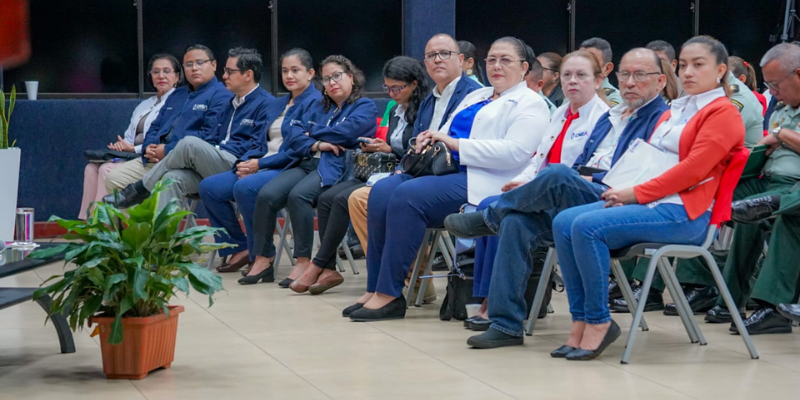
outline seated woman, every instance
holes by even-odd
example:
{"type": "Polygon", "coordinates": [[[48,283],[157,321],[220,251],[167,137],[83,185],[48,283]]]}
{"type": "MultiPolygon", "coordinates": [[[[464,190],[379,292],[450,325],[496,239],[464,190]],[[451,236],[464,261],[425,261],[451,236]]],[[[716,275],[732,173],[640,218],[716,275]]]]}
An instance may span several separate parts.
{"type": "Polygon", "coordinates": [[[566,287],[573,324],[566,344],[550,354],[554,357],[565,357],[572,360],[586,360],[595,358],[620,335],[620,328],[610,317],[608,302],[609,251],[642,242],[685,244],[699,245],[705,238],[710,218],[710,210],[723,172],[732,156],[743,148],[745,132],[743,120],[735,106],[728,100],[726,83],[728,55],[723,44],[709,36],[697,36],[687,41],[682,47],[679,60],[679,77],[687,96],[674,100],[651,136],[650,143],[673,158],[671,168],[657,177],[637,186],[612,188],[602,195],[604,201],[568,209],[557,215],[552,224],[559,264],[566,287]]]}
{"type": "Polygon", "coordinates": [[[261,188],[279,174],[281,170],[292,162],[291,151],[284,143],[284,136],[288,136],[291,128],[291,121],[302,117],[322,96],[313,83],[315,73],[311,56],[305,49],[294,48],[281,55],[281,73],[284,86],[290,93],[273,101],[267,111],[268,116],[267,129],[254,143],[254,147],[239,159],[232,170],[206,178],[200,183],[199,191],[208,214],[212,226],[225,228],[228,233],[215,236],[217,243],[234,243],[237,247],[218,250],[223,260],[217,271],[222,272],[234,272],[254,261],[255,255],[253,251],[253,218],[256,195],[261,188]],[[247,235],[242,230],[233,206],[234,198],[242,217],[247,235]]]}
{"type": "MultiPolygon", "coordinates": [[[[601,86],[603,79],[600,63],[591,53],[579,50],[564,57],[560,66],[561,85],[567,101],[556,110],[550,123],[546,128],[542,142],[537,150],[537,154],[523,173],[504,186],[502,190],[506,192],[533,180],[540,170],[551,163],[560,163],[571,167],[581,154],[596,122],[609,108],[602,98],[604,90],[601,86]],[[591,79],[580,79],[580,75],[591,79]]],[[[484,299],[478,316],[468,319],[466,327],[476,331],[486,331],[492,323],[488,317],[487,300],[494,262],[499,240],[499,236],[482,236],[476,239],[473,296],[484,299]]],[[[493,196],[482,201],[478,208],[478,212],[500,198],[493,196]]],[[[535,283],[526,294],[526,300],[532,301],[532,296],[535,292],[535,283]]],[[[533,274],[538,275],[541,271],[541,264],[534,268],[533,274]]],[[[543,252],[548,252],[544,247],[543,252]]]]}
{"type": "MultiPolygon", "coordinates": [[[[156,96],[146,99],[135,108],[130,123],[123,136],[117,136],[117,142],[108,144],[108,149],[141,154],[145,135],[151,124],[156,118],[161,108],[174,89],[182,80],[181,65],[175,57],[169,54],[156,54],[150,60],[148,66],[148,73],[157,92],[156,96]]],[[[84,173],[84,190],[78,219],[86,219],[89,206],[93,202],[100,201],[108,194],[105,187],[105,178],[109,172],[123,163],[107,162],[102,164],[90,163],[86,166],[84,173]]]]}
{"type": "MultiPolygon", "coordinates": [[[[408,144],[414,133],[414,123],[420,103],[430,91],[426,71],[418,60],[404,56],[398,56],[388,61],[383,68],[384,83],[383,88],[397,104],[391,109],[388,125],[389,129],[385,141],[377,138],[367,139],[370,143],[360,143],[361,150],[365,153],[379,152],[392,153],[400,160],[408,148],[408,144]]],[[[349,214],[348,199],[353,191],[366,186],[366,183],[355,178],[336,184],[319,197],[317,207],[320,247],[317,255],[301,277],[294,281],[290,286],[293,291],[301,293],[307,290],[312,294],[319,294],[342,283],[344,278],[336,271],[335,264],[337,250],[345,235],[350,221],[349,214]]]]}
{"type": "Polygon", "coordinates": [[[322,81],[325,91],[322,99],[314,102],[308,115],[301,119],[294,119],[291,123],[291,133],[284,139],[295,159],[283,171],[258,191],[253,217],[254,225],[254,263],[248,275],[238,281],[242,284],[253,284],[259,281],[274,282],[274,270],[272,263],[276,254],[274,235],[277,213],[286,206],[290,214],[293,228],[294,252],[298,262],[288,278],[281,282],[281,287],[288,287],[291,282],[302,274],[309,265],[314,235],[314,206],[319,196],[342,179],[345,171],[345,149],[356,148],[358,137],[372,137],[376,130],[377,108],[372,100],[361,97],[365,79],[363,73],[348,59],[340,55],[331,55],[321,62],[322,81]]]}
{"type": "Polygon", "coordinates": [[[464,56],[464,59],[462,67],[465,74],[471,79],[479,83],[481,87],[485,86],[483,79],[483,71],[478,61],[477,54],[477,50],[471,42],[462,40],[457,42],[460,53],[464,56]]]}
{"type": "Polygon", "coordinates": [[[406,302],[401,293],[407,273],[428,227],[441,227],[445,217],[465,203],[477,204],[486,197],[500,193],[501,184],[509,181],[525,168],[539,143],[549,119],[549,110],[543,99],[527,87],[523,79],[529,65],[523,43],[514,37],[505,37],[494,41],[486,59],[491,87],[476,90],[465,97],[440,132],[431,130],[420,133],[417,139],[417,153],[429,142],[443,142],[461,167],[459,172],[442,176],[423,176],[416,178],[402,172],[377,182],[370,194],[367,206],[369,246],[367,253],[368,284],[366,293],[342,313],[355,321],[372,321],[405,317],[406,302]]]}
{"type": "MultiPolygon", "coordinates": [[[[732,56],[729,59],[728,66],[735,78],[742,82],[751,90],[758,100],[762,107],[762,116],[765,115],[768,107],[767,101],[765,96],[757,91],[757,78],[755,70],[753,66],[740,57],[732,56]]],[[[765,130],[765,137],[767,133],[765,130]]]]}

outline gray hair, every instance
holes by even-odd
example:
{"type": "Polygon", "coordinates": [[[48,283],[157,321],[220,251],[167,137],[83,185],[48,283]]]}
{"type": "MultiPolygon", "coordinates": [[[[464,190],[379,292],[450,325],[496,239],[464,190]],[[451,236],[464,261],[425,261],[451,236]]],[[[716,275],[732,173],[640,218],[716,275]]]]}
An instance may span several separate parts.
{"type": "Polygon", "coordinates": [[[762,69],[765,65],[774,60],[778,61],[781,65],[782,69],[786,71],[792,71],[800,67],[800,46],[788,43],[780,43],[768,50],[761,60],[760,65],[762,69]]]}
{"type": "Polygon", "coordinates": [[[603,60],[601,60],[604,65],[612,61],[612,51],[610,43],[604,39],[598,37],[594,37],[589,39],[585,40],[581,43],[580,48],[593,48],[601,51],[603,56],[603,60]]]}

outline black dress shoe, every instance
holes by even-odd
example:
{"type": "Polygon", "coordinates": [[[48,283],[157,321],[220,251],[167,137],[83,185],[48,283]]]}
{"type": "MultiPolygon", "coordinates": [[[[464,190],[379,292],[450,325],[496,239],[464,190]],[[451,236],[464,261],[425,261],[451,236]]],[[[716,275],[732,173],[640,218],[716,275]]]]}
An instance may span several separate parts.
{"type": "Polygon", "coordinates": [[[294,280],[289,278],[285,278],[285,279],[278,283],[278,286],[282,288],[289,288],[289,287],[294,280]]]}
{"type": "Polygon", "coordinates": [[[552,358],[566,358],[567,355],[573,351],[577,349],[568,345],[564,345],[553,351],[550,354],[552,358]]]}
{"type": "MultiPolygon", "coordinates": [[[[750,335],[788,333],[792,333],[791,321],[778,313],[773,306],[758,308],[751,316],[744,321],[744,325],[750,335]]],[[[733,323],[729,330],[733,333],[739,333],[739,331],[733,323]]]]}
{"type": "Polygon", "coordinates": [[[113,193],[105,196],[103,199],[104,202],[120,209],[128,208],[144,201],[150,196],[150,192],[145,189],[141,181],[131,184],[130,184],[117,193],[115,197],[113,193]]]}
{"type": "MultiPolygon", "coordinates": [[[[732,322],[732,317],[728,309],[720,306],[716,305],[709,309],[706,313],[705,321],[708,323],[728,323],[732,322]]],[[[746,314],[740,313],[743,320],[746,314]]]]}
{"type": "Polygon", "coordinates": [[[379,309],[370,309],[362,307],[359,309],[352,311],[349,316],[352,321],[359,322],[370,322],[387,320],[400,319],[404,318],[407,306],[406,300],[402,295],[379,309]]]}
{"type": "Polygon", "coordinates": [[[524,337],[518,337],[509,335],[491,328],[479,335],[472,336],[467,340],[467,344],[473,348],[484,349],[501,347],[519,345],[523,345],[524,341],[524,337]]]}
{"type": "MultiPolygon", "coordinates": [[[[651,288],[647,297],[644,312],[664,310],[663,297],[661,293],[651,288]]],[[[630,313],[627,302],[623,297],[610,301],[610,310],[619,313],[630,313]]],[[[641,301],[641,294],[642,290],[641,286],[637,285],[633,288],[634,296],[637,302],[641,301]]]]}
{"type": "Polygon", "coordinates": [[[349,317],[352,312],[354,311],[362,308],[364,304],[362,303],[356,303],[350,306],[349,306],[342,311],[342,316],[345,317],[349,317]]]}
{"type": "Polygon", "coordinates": [[[493,321],[484,318],[480,318],[474,320],[469,323],[469,329],[473,331],[477,331],[482,332],[488,330],[493,322],[493,321]]]}
{"type": "Polygon", "coordinates": [[[800,322],[800,304],[779,304],[777,307],[777,311],[782,315],[787,318],[791,320],[800,322]]]}
{"type": "Polygon", "coordinates": [[[591,360],[598,357],[603,353],[602,352],[621,335],[621,328],[612,320],[609,328],[603,339],[597,349],[591,350],[578,348],[574,350],[566,355],[566,360],[579,361],[591,360]]]}
{"type": "Polygon", "coordinates": [[[732,207],[731,219],[736,222],[748,224],[757,223],[772,216],[772,214],[780,208],[781,196],[765,196],[757,198],[741,200],[733,202],[732,207]]]}
{"type": "Polygon", "coordinates": [[[270,267],[255,275],[249,275],[239,279],[237,283],[244,285],[256,284],[260,281],[267,283],[274,282],[275,278],[274,275],[275,269],[271,263],[270,267]]]}
{"type": "MultiPolygon", "coordinates": [[[[715,305],[719,293],[715,287],[711,286],[705,286],[703,287],[684,288],[684,292],[691,308],[692,312],[695,314],[700,314],[704,313],[710,309],[715,305]]],[[[675,304],[673,303],[666,304],[663,314],[671,316],[675,316],[679,315],[675,304]]]]}
{"type": "Polygon", "coordinates": [[[623,297],[621,289],[618,282],[617,282],[615,278],[610,278],[608,288],[609,297],[609,301],[623,297]]]}
{"type": "Polygon", "coordinates": [[[458,237],[465,238],[474,238],[494,235],[497,233],[493,231],[486,225],[483,212],[476,212],[453,214],[446,217],[444,221],[444,226],[449,232],[458,237]]]}

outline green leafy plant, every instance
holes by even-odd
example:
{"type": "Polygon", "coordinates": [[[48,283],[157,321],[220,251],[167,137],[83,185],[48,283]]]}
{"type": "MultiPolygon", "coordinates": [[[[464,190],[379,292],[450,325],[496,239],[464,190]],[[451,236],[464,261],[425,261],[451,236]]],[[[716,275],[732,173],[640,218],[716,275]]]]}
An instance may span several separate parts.
{"type": "Polygon", "coordinates": [[[0,149],[9,149],[9,127],[11,115],[15,106],[16,100],[16,89],[14,85],[12,85],[9,102],[8,112],[6,114],[6,107],[5,105],[6,101],[4,92],[0,88],[0,149]]]}
{"type": "Polygon", "coordinates": [[[46,294],[53,298],[50,314],[66,313],[72,330],[89,325],[91,316],[98,315],[114,316],[108,343],[117,344],[123,341],[122,317],[146,317],[162,312],[169,316],[168,301],[179,291],[189,294],[190,286],[200,293],[208,295],[209,306],[213,305],[215,293],[223,289],[221,278],[190,260],[192,255],[204,253],[233,245],[202,242],[204,237],[213,235],[223,229],[200,226],[179,231],[180,223],[190,212],[181,210],[176,199],[171,199],[164,209],[158,210],[159,198],[166,185],[171,184],[171,180],[157,184],[149,198],[142,203],[128,209],[128,215],[106,203],[94,203],[87,221],[61,219],[53,215],[49,220],[68,230],[63,238],[77,241],[33,252],[31,258],[45,258],[63,252],[66,264],[72,262],[77,268],[49,278],[42,285],[60,277],[61,279],[35,292],[34,299],[46,294]]]}

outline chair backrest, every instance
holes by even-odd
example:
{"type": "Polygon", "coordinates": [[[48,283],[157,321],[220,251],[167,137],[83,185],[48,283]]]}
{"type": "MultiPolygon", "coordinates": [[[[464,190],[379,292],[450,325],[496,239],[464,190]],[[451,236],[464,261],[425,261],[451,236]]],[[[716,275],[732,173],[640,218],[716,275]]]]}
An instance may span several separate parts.
{"type": "Polygon", "coordinates": [[[729,220],[731,216],[731,207],[733,194],[745,167],[750,151],[743,147],[739,152],[735,153],[721,176],[721,181],[717,191],[710,221],[710,225],[718,225],[729,220]]]}

